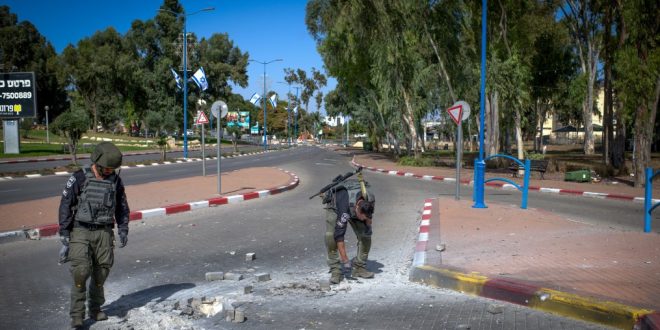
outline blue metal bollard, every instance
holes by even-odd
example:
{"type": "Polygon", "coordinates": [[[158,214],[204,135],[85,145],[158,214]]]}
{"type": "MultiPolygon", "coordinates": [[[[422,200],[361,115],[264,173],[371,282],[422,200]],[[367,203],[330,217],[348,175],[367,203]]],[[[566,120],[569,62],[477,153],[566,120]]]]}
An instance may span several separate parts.
{"type": "Polygon", "coordinates": [[[474,202],[473,208],[487,208],[484,202],[484,197],[485,175],[485,161],[482,159],[475,159],[474,192],[474,202]]]}
{"type": "Polygon", "coordinates": [[[530,159],[526,159],[524,164],[525,170],[523,181],[522,197],[521,206],[522,209],[527,209],[528,191],[530,176],[530,171],[531,163],[530,159]]]}

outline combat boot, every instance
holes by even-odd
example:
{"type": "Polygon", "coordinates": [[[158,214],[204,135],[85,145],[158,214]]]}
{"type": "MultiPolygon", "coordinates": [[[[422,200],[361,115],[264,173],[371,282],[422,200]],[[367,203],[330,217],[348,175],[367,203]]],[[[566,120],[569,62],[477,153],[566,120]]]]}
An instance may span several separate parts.
{"type": "Polygon", "coordinates": [[[367,278],[372,278],[374,277],[374,273],[369,271],[364,267],[356,266],[354,264],[352,271],[352,276],[354,277],[367,278]]]}
{"type": "Polygon", "coordinates": [[[339,284],[343,278],[343,275],[340,270],[334,270],[332,271],[331,272],[331,276],[329,282],[332,284],[339,284]]]}
{"type": "Polygon", "coordinates": [[[81,329],[83,326],[83,318],[78,316],[73,316],[71,322],[71,327],[74,329],[81,329]]]}
{"type": "Polygon", "coordinates": [[[89,317],[94,320],[97,321],[103,321],[108,319],[108,317],[104,312],[99,310],[100,311],[90,311],[89,313],[89,317]]]}

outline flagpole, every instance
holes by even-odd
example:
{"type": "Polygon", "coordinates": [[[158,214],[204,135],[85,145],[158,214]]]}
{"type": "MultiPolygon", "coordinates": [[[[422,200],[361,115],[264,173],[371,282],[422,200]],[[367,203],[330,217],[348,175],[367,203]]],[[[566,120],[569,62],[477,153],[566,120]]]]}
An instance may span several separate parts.
{"type": "Polygon", "coordinates": [[[184,97],[183,95],[184,126],[183,128],[184,150],[184,159],[188,159],[187,130],[187,36],[186,21],[186,17],[205,11],[212,11],[216,9],[213,7],[208,7],[197,11],[190,14],[180,13],[167,9],[161,8],[157,11],[169,12],[177,17],[181,17],[183,21],[183,88],[184,97]]]}
{"type": "Polygon", "coordinates": [[[264,68],[263,75],[263,96],[262,94],[263,107],[264,123],[263,136],[264,142],[263,140],[264,151],[268,151],[267,134],[267,124],[266,101],[267,103],[266,96],[266,65],[275,62],[279,61],[283,61],[283,59],[277,59],[265,62],[258,61],[251,59],[248,61],[263,64],[264,68]]]}

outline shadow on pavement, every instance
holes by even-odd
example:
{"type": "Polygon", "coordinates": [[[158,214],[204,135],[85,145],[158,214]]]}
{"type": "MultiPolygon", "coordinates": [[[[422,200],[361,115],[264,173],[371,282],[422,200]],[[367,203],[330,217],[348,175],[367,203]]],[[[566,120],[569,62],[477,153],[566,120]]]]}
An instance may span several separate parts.
{"type": "Polygon", "coordinates": [[[120,298],[113,302],[104,309],[107,315],[110,316],[125,317],[130,310],[141,307],[152,301],[161,302],[167,299],[178,291],[185,290],[195,287],[195,285],[191,283],[180,283],[178,284],[166,284],[152,287],[126,295],[122,295],[120,298]]]}

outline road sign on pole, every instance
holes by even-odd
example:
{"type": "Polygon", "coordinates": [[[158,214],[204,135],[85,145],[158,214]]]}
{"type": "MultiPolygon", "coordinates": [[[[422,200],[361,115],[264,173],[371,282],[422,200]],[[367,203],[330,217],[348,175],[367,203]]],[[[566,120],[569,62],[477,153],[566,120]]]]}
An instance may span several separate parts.
{"type": "Polygon", "coordinates": [[[462,122],[463,116],[463,106],[459,104],[451,107],[447,109],[447,111],[454,122],[458,125],[461,120],[462,122]]]}
{"type": "Polygon", "coordinates": [[[202,124],[208,124],[209,122],[208,118],[207,117],[203,111],[199,111],[198,115],[196,119],[196,123],[197,125],[202,124]]]}

